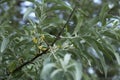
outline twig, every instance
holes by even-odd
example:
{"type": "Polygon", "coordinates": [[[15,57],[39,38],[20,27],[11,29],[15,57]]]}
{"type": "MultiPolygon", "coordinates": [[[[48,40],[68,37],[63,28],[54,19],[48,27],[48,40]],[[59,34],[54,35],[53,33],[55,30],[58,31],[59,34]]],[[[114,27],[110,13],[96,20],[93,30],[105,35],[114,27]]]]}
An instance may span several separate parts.
{"type": "Polygon", "coordinates": [[[65,23],[63,27],[56,37],[56,38],[51,45],[52,47],[54,44],[59,38],[65,28],[69,22],[76,8],[76,5],[73,9],[73,10],[69,16],[66,23],[65,23]]]}
{"type": "MultiPolygon", "coordinates": [[[[9,75],[14,73],[20,70],[25,66],[31,63],[36,59],[44,54],[46,54],[49,49],[49,47],[46,49],[46,50],[39,54],[38,54],[30,60],[26,62],[19,66],[10,73],[9,75]]],[[[63,27],[56,37],[52,44],[50,46],[53,46],[55,43],[59,38],[62,33],[69,22],[76,8],[75,6],[73,10],[71,13],[68,18],[66,23],[65,23],[63,27]]]]}
{"type": "Polygon", "coordinates": [[[42,54],[46,54],[46,52],[50,49],[48,48],[40,54],[37,54],[35,57],[28,61],[24,63],[11,72],[11,74],[12,74],[22,69],[22,67],[24,67],[26,65],[31,63],[40,56],[44,55],[42,54]]]}

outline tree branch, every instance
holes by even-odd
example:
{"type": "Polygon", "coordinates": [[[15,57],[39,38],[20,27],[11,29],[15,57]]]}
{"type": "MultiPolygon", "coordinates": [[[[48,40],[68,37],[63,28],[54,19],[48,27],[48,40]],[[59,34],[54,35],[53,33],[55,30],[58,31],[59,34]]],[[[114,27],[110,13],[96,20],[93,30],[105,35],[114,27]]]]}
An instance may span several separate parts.
{"type": "Polygon", "coordinates": [[[11,72],[11,74],[12,74],[22,69],[22,67],[26,66],[26,65],[31,63],[36,59],[44,54],[46,54],[46,53],[49,49],[48,47],[46,50],[41,53],[36,55],[35,57],[28,61],[24,63],[11,72]]]}
{"type": "Polygon", "coordinates": [[[76,5],[73,9],[73,10],[69,16],[66,23],[63,25],[63,27],[56,37],[56,38],[51,45],[52,47],[54,44],[59,38],[62,33],[69,22],[76,8],[76,5]]]}
{"type": "MultiPolygon", "coordinates": [[[[36,59],[44,54],[46,54],[49,49],[49,46],[46,50],[39,54],[38,54],[30,60],[26,62],[19,66],[15,69],[9,74],[7,75],[9,75],[21,70],[23,67],[31,63],[36,59]]],[[[55,39],[50,46],[53,46],[55,43],[57,41],[64,30],[66,26],[69,22],[76,8],[76,5],[73,10],[69,16],[66,23],[65,23],[63,27],[58,34],[55,39]]]]}

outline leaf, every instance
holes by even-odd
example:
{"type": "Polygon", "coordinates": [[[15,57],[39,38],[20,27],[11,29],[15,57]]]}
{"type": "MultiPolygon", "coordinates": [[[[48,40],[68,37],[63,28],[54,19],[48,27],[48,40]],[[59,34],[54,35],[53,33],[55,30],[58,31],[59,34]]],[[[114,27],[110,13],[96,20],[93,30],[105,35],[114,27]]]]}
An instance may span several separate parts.
{"type": "Polygon", "coordinates": [[[103,70],[105,74],[105,77],[107,77],[107,65],[105,61],[105,59],[103,53],[99,50],[98,45],[94,42],[97,42],[95,40],[89,37],[86,37],[86,41],[87,41],[89,45],[93,47],[98,55],[100,62],[102,66],[103,70]]]}
{"type": "Polygon", "coordinates": [[[16,61],[13,61],[9,63],[8,68],[11,73],[16,67],[16,61]]]}
{"type": "Polygon", "coordinates": [[[99,17],[101,21],[103,26],[106,24],[106,18],[108,14],[109,8],[107,3],[103,5],[101,11],[99,15],[99,17]]]}
{"type": "Polygon", "coordinates": [[[76,14],[76,17],[78,20],[76,27],[75,26],[73,34],[77,35],[76,34],[80,31],[80,29],[83,24],[83,18],[78,14],[76,14]]]}
{"type": "Polygon", "coordinates": [[[56,66],[54,63],[49,63],[45,65],[44,66],[42,70],[42,73],[41,74],[42,78],[46,78],[46,76],[50,74],[50,72],[52,69],[53,68],[56,66]]]}
{"type": "Polygon", "coordinates": [[[3,40],[1,46],[1,53],[4,52],[4,51],[6,48],[9,42],[9,39],[7,38],[3,38],[3,40]]]}
{"type": "Polygon", "coordinates": [[[61,2],[61,4],[62,4],[67,8],[71,10],[72,10],[72,8],[70,4],[70,2],[69,4],[66,0],[66,2],[61,2]]]}
{"type": "Polygon", "coordinates": [[[63,60],[61,58],[60,61],[62,67],[65,73],[67,70],[63,60]]]}
{"type": "Polygon", "coordinates": [[[23,17],[23,20],[27,19],[29,14],[32,12],[34,12],[34,9],[30,7],[26,10],[26,11],[23,17]]]}
{"type": "Polygon", "coordinates": [[[71,58],[71,55],[70,54],[66,54],[64,58],[64,64],[67,65],[68,65],[69,62],[71,58]]]}
{"type": "Polygon", "coordinates": [[[58,70],[54,70],[51,74],[51,78],[52,78],[58,73],[62,71],[62,69],[56,69],[58,70]]]}
{"type": "MultiPolygon", "coordinates": [[[[66,1],[62,1],[62,0],[61,1],[55,0],[55,4],[56,3],[61,5],[61,7],[63,7],[64,10],[66,8],[72,10],[72,7],[70,3],[66,1]]],[[[54,0],[53,0],[53,1],[54,1],[54,0]]]]}
{"type": "Polygon", "coordinates": [[[100,59],[101,65],[102,63],[103,70],[105,74],[105,77],[107,77],[107,71],[108,73],[107,65],[103,56],[101,56],[100,59]]]}
{"type": "Polygon", "coordinates": [[[76,80],[81,80],[82,76],[82,67],[80,63],[76,63],[74,64],[75,68],[75,77],[74,75],[75,79],[76,80]]]}
{"type": "Polygon", "coordinates": [[[120,55],[118,53],[114,53],[117,61],[118,63],[119,66],[120,64],[120,55]]]}
{"type": "Polygon", "coordinates": [[[89,14],[83,10],[82,9],[78,9],[78,10],[81,14],[85,16],[89,16],[89,14]]]}

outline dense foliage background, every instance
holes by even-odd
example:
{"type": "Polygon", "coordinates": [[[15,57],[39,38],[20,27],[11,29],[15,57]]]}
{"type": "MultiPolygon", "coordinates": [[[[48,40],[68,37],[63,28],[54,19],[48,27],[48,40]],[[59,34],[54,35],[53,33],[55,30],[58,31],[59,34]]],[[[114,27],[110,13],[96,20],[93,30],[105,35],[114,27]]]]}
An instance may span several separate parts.
{"type": "Polygon", "coordinates": [[[120,0],[0,0],[0,80],[120,80],[120,0]]]}

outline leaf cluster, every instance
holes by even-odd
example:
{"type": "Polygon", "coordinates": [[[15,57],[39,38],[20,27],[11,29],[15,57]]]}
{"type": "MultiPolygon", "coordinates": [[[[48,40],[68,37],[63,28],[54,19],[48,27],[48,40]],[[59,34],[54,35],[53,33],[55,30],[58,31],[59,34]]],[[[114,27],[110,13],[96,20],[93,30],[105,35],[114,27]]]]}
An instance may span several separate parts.
{"type": "MultiPolygon", "coordinates": [[[[119,66],[120,68],[120,49],[119,51],[120,45],[120,22],[119,11],[117,5],[117,0],[114,3],[115,6],[111,9],[109,2],[113,2],[111,0],[107,2],[103,0],[103,4],[97,5],[91,0],[79,0],[81,1],[75,0],[43,0],[39,1],[29,0],[34,6],[29,6],[23,16],[23,20],[29,23],[22,25],[21,27],[19,23],[10,25],[9,20],[10,16],[6,13],[1,15],[4,15],[0,21],[1,25],[0,26],[0,79],[13,80],[86,80],[111,79],[117,79],[114,77],[120,75],[119,66]],[[32,12],[35,13],[35,19],[31,19],[29,16],[32,12]],[[2,21],[6,18],[5,16],[9,16],[8,21],[2,21]],[[113,13],[114,9],[117,13],[113,13]],[[14,26],[19,26],[15,29],[14,26]],[[92,71],[88,70],[92,69],[92,71]],[[116,7],[116,9],[113,8],[116,7]]],[[[6,2],[7,4],[11,2],[3,0],[0,3],[2,5],[6,2]]],[[[12,12],[8,10],[13,9],[14,8],[9,6],[9,9],[4,12],[12,12]]],[[[16,5],[16,1],[10,3],[16,5]]],[[[3,9],[1,5],[1,9],[3,9]]]]}

